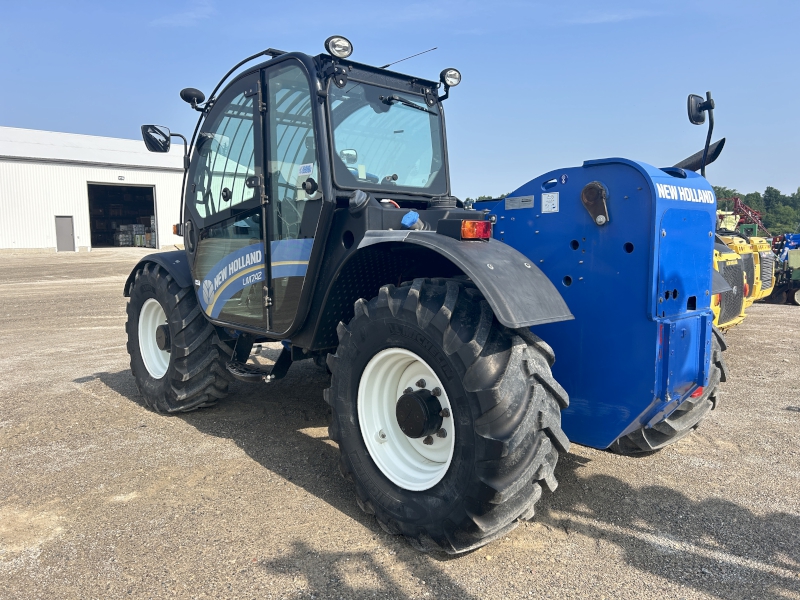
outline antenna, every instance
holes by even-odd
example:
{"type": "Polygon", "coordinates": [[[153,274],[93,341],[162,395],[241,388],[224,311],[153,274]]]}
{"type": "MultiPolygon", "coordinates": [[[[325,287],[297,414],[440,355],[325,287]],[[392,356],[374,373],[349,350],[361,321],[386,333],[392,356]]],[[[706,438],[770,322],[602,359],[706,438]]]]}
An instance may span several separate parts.
{"type": "Polygon", "coordinates": [[[430,52],[434,50],[438,49],[438,47],[434,47],[432,48],[418,53],[396,61],[389,63],[378,68],[384,69],[388,67],[398,63],[423,54],[430,52]]]}

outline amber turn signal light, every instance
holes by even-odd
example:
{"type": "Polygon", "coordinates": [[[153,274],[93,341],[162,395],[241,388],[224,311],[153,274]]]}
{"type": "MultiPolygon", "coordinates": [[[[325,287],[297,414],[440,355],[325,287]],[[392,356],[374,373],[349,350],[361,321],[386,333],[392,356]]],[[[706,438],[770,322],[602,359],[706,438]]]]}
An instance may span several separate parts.
{"type": "Polygon", "coordinates": [[[463,220],[461,226],[461,239],[483,239],[488,240],[491,236],[491,223],[488,221],[483,221],[463,220]]]}
{"type": "Polygon", "coordinates": [[[459,240],[481,240],[486,241],[491,238],[492,230],[492,224],[490,221],[476,220],[442,219],[438,221],[436,231],[440,234],[459,240]]]}

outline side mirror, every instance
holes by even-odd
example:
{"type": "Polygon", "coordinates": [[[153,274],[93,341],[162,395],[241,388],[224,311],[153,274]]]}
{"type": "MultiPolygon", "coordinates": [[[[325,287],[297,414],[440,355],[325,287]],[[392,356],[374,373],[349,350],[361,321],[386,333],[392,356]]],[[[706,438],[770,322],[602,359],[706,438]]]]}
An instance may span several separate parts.
{"type": "Polygon", "coordinates": [[[691,94],[688,96],[687,105],[688,117],[691,123],[697,125],[701,125],[705,123],[705,106],[703,106],[705,99],[699,95],[691,94]]]}
{"type": "Polygon", "coordinates": [[[344,149],[339,152],[339,156],[343,162],[347,165],[356,164],[358,157],[358,152],[354,149],[344,149]]]}
{"type": "Polygon", "coordinates": [[[141,128],[143,140],[149,152],[165,153],[169,152],[171,143],[170,136],[170,130],[166,127],[155,125],[143,125],[141,128]]]}
{"type": "Polygon", "coordinates": [[[203,109],[199,108],[198,105],[204,102],[205,98],[204,94],[199,90],[195,88],[184,88],[180,93],[180,97],[186,102],[190,104],[194,109],[202,111],[203,109]]]}

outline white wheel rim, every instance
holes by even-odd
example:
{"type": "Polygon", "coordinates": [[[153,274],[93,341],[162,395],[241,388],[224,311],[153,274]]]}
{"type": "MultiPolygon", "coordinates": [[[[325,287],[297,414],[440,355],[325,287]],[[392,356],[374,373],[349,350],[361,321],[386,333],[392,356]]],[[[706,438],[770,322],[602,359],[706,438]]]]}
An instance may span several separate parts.
{"type": "Polygon", "coordinates": [[[140,351],[145,367],[151,376],[156,379],[162,378],[168,370],[170,354],[159,348],[156,339],[156,330],[158,326],[167,323],[166,315],[160,303],[155,298],[150,298],[144,303],[140,312],[138,326],[138,335],[140,351]]]}
{"type": "Polygon", "coordinates": [[[407,490],[420,491],[432,488],[444,477],[451,463],[455,445],[454,414],[445,389],[431,367],[415,353],[401,348],[389,348],[378,353],[370,360],[363,372],[359,385],[357,403],[359,421],[362,437],[371,457],[383,474],[395,484],[407,490]],[[433,445],[424,445],[423,438],[415,439],[407,437],[400,428],[396,415],[396,404],[406,388],[419,389],[416,384],[421,379],[425,380],[427,390],[439,387],[442,393],[437,398],[443,409],[448,409],[451,415],[443,419],[442,427],[446,432],[446,438],[432,435],[433,445]]]}

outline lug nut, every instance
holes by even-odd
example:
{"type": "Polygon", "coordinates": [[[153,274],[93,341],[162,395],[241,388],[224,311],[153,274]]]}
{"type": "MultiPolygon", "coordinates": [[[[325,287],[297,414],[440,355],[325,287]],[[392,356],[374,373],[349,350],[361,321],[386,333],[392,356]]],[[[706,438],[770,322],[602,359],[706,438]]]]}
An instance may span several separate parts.
{"type": "Polygon", "coordinates": [[[446,418],[450,417],[450,411],[448,408],[444,408],[440,411],[439,415],[444,418],[446,418]]]}
{"type": "Polygon", "coordinates": [[[406,387],[404,391],[405,394],[408,394],[413,392],[413,389],[410,387],[406,387]]]}
{"type": "Polygon", "coordinates": [[[441,395],[442,391],[441,388],[437,387],[435,387],[431,392],[433,396],[437,397],[441,395]]]}
{"type": "Polygon", "coordinates": [[[419,388],[425,388],[426,386],[426,381],[423,379],[421,379],[416,382],[416,386],[419,388]]]}
{"type": "Polygon", "coordinates": [[[437,437],[442,438],[446,438],[447,434],[446,430],[444,428],[440,428],[436,433],[437,437]]]}
{"type": "Polygon", "coordinates": [[[432,436],[428,435],[430,436],[425,437],[423,441],[424,444],[427,445],[432,445],[434,440],[433,440],[432,436]]]}

